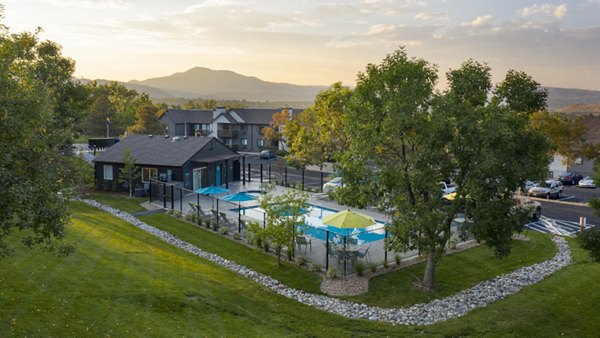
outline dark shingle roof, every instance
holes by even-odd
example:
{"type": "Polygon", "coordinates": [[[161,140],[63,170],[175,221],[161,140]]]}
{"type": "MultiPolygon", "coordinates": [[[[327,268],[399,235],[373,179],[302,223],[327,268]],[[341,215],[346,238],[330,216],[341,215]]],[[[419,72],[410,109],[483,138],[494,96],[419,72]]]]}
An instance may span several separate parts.
{"type": "Polygon", "coordinates": [[[233,109],[229,110],[236,113],[248,124],[270,124],[273,115],[281,111],[281,109],[260,109],[244,108],[239,109],[233,109]]]}
{"type": "Polygon", "coordinates": [[[123,153],[126,148],[130,150],[138,165],[169,166],[180,167],[214,138],[211,137],[190,137],[186,139],[182,138],[176,142],[172,142],[172,138],[165,138],[161,136],[150,137],[146,135],[130,135],[107,150],[107,151],[96,157],[95,162],[122,163],[123,153]]]}
{"type": "Polygon", "coordinates": [[[188,110],[172,109],[168,109],[164,115],[175,123],[211,123],[213,119],[213,110],[188,110]]]}

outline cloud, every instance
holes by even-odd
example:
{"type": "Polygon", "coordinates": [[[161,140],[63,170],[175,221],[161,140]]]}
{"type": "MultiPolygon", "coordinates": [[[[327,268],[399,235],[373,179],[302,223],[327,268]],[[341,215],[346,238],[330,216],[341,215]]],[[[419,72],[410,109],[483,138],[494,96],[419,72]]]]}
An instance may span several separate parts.
{"type": "Polygon", "coordinates": [[[59,7],[76,7],[92,9],[125,9],[130,7],[130,2],[126,0],[32,0],[33,2],[37,2],[44,3],[59,7]]]}
{"type": "Polygon", "coordinates": [[[494,18],[490,15],[483,15],[485,16],[480,16],[476,17],[473,21],[460,23],[460,26],[465,27],[478,27],[490,25],[493,22],[494,18]]]}
{"type": "Polygon", "coordinates": [[[416,20],[423,20],[425,21],[430,20],[436,22],[447,22],[449,18],[446,14],[439,12],[421,12],[416,14],[413,18],[416,20]]]}
{"type": "Polygon", "coordinates": [[[525,17],[533,16],[538,15],[548,15],[553,17],[556,19],[560,19],[564,17],[567,13],[567,4],[556,5],[550,4],[545,4],[539,5],[535,4],[535,5],[528,7],[523,8],[521,11],[521,15],[525,17]]]}

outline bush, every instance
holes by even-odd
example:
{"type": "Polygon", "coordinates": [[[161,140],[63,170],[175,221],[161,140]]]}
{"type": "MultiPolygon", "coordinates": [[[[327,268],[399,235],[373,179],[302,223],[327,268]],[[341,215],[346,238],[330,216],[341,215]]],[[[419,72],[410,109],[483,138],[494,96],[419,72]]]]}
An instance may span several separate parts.
{"type": "Polygon", "coordinates": [[[332,278],[336,278],[338,276],[338,272],[336,268],[329,268],[329,270],[327,272],[327,277],[332,278]]]}
{"type": "Polygon", "coordinates": [[[228,228],[226,227],[222,227],[219,229],[219,233],[223,235],[227,235],[229,232],[228,228]]]}
{"type": "Polygon", "coordinates": [[[447,248],[454,250],[455,250],[458,244],[458,239],[454,237],[453,237],[449,239],[447,243],[447,248]]]}
{"type": "Polygon", "coordinates": [[[395,254],[395,262],[397,266],[399,266],[401,262],[401,258],[400,254],[395,254]]]}
{"type": "Polygon", "coordinates": [[[309,265],[309,270],[313,272],[320,272],[321,270],[321,265],[319,263],[313,262],[309,265]]]}
{"type": "Polygon", "coordinates": [[[357,274],[357,275],[362,277],[364,275],[365,265],[363,261],[356,261],[355,266],[354,264],[357,274]]]}
{"type": "Polygon", "coordinates": [[[270,248],[270,242],[268,240],[264,240],[262,244],[263,244],[263,248],[265,252],[268,252],[270,248]]]}
{"type": "Polygon", "coordinates": [[[388,263],[386,259],[385,261],[384,259],[383,264],[384,269],[387,269],[388,267],[388,263]]]}
{"type": "Polygon", "coordinates": [[[593,228],[586,229],[582,231],[577,235],[577,239],[583,249],[589,251],[591,258],[593,262],[600,262],[600,228],[592,227],[593,228]]]}
{"type": "Polygon", "coordinates": [[[193,214],[188,214],[186,215],[185,216],[185,220],[189,222],[194,222],[193,218],[193,214]]]}
{"type": "Polygon", "coordinates": [[[299,266],[303,266],[303,265],[307,264],[308,261],[306,257],[299,255],[298,255],[295,260],[297,265],[299,266]]]}
{"type": "Polygon", "coordinates": [[[278,149],[276,152],[276,155],[280,157],[284,157],[288,155],[289,153],[286,151],[282,149],[278,149]]]}
{"type": "Polygon", "coordinates": [[[242,237],[241,237],[240,233],[236,232],[233,233],[233,238],[236,240],[241,240],[242,237]]]}
{"type": "Polygon", "coordinates": [[[373,262],[370,264],[370,268],[371,272],[375,273],[377,269],[377,264],[373,262]]]}

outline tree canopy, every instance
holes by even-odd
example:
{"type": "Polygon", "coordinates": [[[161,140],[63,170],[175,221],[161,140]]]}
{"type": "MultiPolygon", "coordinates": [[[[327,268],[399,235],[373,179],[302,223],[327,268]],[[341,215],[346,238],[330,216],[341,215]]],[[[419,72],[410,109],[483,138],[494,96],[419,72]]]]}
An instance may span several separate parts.
{"type": "Polygon", "coordinates": [[[511,93],[523,88],[521,80],[530,78],[512,70],[499,85],[497,93],[492,92],[490,69],[487,65],[469,59],[461,68],[447,72],[449,88],[441,93],[433,91],[437,82],[436,67],[422,59],[408,58],[405,49],[401,48],[386,57],[380,65],[369,64],[364,72],[359,74],[346,121],[346,131],[350,140],[350,150],[342,159],[341,163],[345,186],[338,190],[338,195],[344,202],[357,205],[375,204],[388,212],[391,220],[389,247],[400,252],[414,248],[427,257],[427,265],[422,284],[427,288],[434,288],[434,275],[436,264],[445,252],[448,240],[452,236],[451,225],[458,212],[464,212],[470,221],[470,233],[495,249],[498,255],[509,254],[512,232],[519,228],[518,218],[513,211],[513,194],[526,179],[543,175],[548,165],[548,145],[544,136],[530,126],[529,115],[542,107],[537,99],[528,100],[540,92],[539,86],[526,87],[532,92],[515,97],[511,93]],[[449,179],[458,183],[457,197],[448,206],[442,203],[440,183],[449,179]]]}
{"type": "Polygon", "coordinates": [[[2,213],[0,220],[0,256],[11,253],[11,249],[4,240],[14,230],[21,230],[23,242],[30,247],[38,246],[60,254],[68,254],[74,247],[58,241],[64,237],[64,225],[68,219],[66,183],[69,179],[70,165],[77,162],[71,160],[75,126],[79,121],[87,104],[87,93],[80,85],[72,80],[75,63],[62,55],[60,46],[50,41],[40,41],[36,32],[11,34],[6,27],[0,26],[0,110],[0,185],[0,209],[2,213]]]}

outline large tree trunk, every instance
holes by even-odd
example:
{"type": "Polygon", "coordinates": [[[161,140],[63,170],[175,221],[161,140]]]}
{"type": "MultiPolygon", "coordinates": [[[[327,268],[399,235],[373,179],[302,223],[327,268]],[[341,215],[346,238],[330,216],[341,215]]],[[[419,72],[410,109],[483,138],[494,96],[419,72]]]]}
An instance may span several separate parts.
{"type": "Polygon", "coordinates": [[[430,254],[428,257],[425,271],[423,281],[423,286],[428,289],[430,290],[434,290],[435,289],[434,280],[434,276],[436,265],[436,260],[433,254],[430,254]]]}

